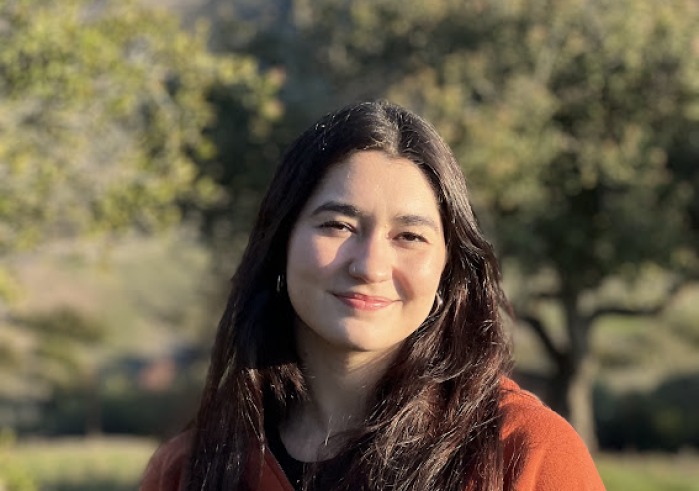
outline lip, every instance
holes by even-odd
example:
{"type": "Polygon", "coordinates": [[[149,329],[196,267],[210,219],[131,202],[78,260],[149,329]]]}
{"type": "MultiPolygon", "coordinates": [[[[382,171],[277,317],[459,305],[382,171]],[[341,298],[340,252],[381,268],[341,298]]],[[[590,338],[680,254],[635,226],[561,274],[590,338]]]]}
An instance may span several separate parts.
{"type": "Polygon", "coordinates": [[[377,296],[373,296],[352,292],[343,292],[341,293],[333,293],[333,295],[346,305],[356,310],[377,311],[385,308],[396,302],[389,298],[377,296]]]}

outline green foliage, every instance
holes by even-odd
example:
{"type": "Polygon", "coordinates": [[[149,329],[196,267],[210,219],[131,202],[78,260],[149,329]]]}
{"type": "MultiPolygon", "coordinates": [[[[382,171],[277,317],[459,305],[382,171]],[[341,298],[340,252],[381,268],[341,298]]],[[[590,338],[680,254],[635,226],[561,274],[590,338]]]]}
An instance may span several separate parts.
{"type": "MultiPolygon", "coordinates": [[[[26,294],[13,306],[11,319],[0,328],[0,426],[7,425],[19,431],[46,434],[81,433],[100,424],[105,432],[148,431],[165,431],[171,427],[168,416],[180,411],[172,408],[189,408],[186,401],[196,401],[206,366],[196,367],[196,388],[176,402],[162,395],[135,390],[139,374],[133,365],[146,366],[151,358],[167,357],[174,347],[202,344],[200,357],[207,356],[219,306],[212,308],[209,302],[216,284],[211,285],[207,249],[190,234],[179,232],[147,238],[141,237],[113,242],[108,263],[70,247],[62,254],[31,253],[17,270],[26,294]]],[[[189,368],[181,366],[174,368],[178,375],[190,376],[189,368]]]]}
{"type": "Polygon", "coordinates": [[[61,338],[69,338],[86,343],[90,344],[98,342],[103,339],[105,332],[105,328],[96,321],[89,319],[72,309],[63,307],[52,313],[43,313],[30,315],[20,321],[26,327],[43,336],[55,336],[61,338]]]}
{"type": "Polygon", "coordinates": [[[674,174],[669,158],[679,138],[678,128],[690,128],[699,121],[688,108],[699,104],[696,80],[699,68],[695,36],[699,25],[696,3],[680,0],[659,5],[648,1],[597,2],[529,0],[509,3],[509,9],[500,9],[497,2],[488,2],[479,20],[492,29],[476,46],[454,50],[441,60],[418,71],[388,91],[397,99],[420,108],[448,134],[474,186],[474,193],[483,209],[490,214],[501,252],[518,258],[532,273],[548,266],[558,273],[560,287],[572,293],[599,286],[610,275],[629,272],[645,261],[682,268],[696,266],[696,258],[687,254],[695,238],[687,210],[693,197],[683,176],[674,174]],[[652,235],[654,240],[638,240],[652,235]]]}
{"type": "MultiPolygon", "coordinates": [[[[206,229],[215,238],[222,227],[227,257],[238,245],[284,143],[322,113],[356,98],[387,97],[414,109],[433,121],[455,150],[470,182],[479,217],[495,240],[500,255],[523,275],[515,299],[519,310],[538,318],[561,355],[551,360],[585,359],[590,325],[606,308],[625,306],[639,311],[661,303],[669,283],[657,279],[697,275],[699,240],[699,105],[698,6],[693,0],[574,0],[458,1],[328,0],[261,3],[250,0],[233,1],[239,15],[217,29],[217,47],[234,55],[209,54],[203,31],[186,35],[170,15],[143,10],[133,3],[30,0],[0,0],[0,257],[61,237],[135,228],[152,231],[177,222],[182,211],[204,215],[206,229]],[[664,286],[652,299],[626,293],[636,282],[642,288],[664,286]],[[284,119],[276,93],[283,82],[284,119]],[[263,76],[254,60],[273,68],[263,76]],[[645,275],[649,264],[663,274],[645,275]],[[607,288],[621,278],[621,288],[607,288]]],[[[603,361],[621,368],[631,366],[638,354],[656,350],[655,340],[629,333],[612,338],[629,343],[625,351],[606,346],[603,361]]],[[[689,343],[697,343],[693,315],[680,315],[664,323],[689,343]]],[[[169,324],[186,313],[156,299],[162,322],[169,324]]],[[[62,340],[43,349],[44,359],[58,361],[68,347],[62,340]]],[[[0,296],[16,289],[0,267],[0,296]]],[[[152,301],[157,287],[145,282],[139,295],[152,301]]],[[[673,416],[662,416],[663,426],[672,427],[673,416]]],[[[14,347],[0,344],[11,361],[14,347]]]]}
{"type": "Polygon", "coordinates": [[[272,96],[278,84],[273,77],[262,75],[253,59],[241,56],[214,56],[207,50],[204,30],[189,34],[181,30],[174,16],[141,8],[134,2],[95,2],[79,0],[58,3],[41,0],[1,0],[0,13],[0,256],[60,237],[135,228],[152,231],[177,222],[182,201],[202,206],[220,197],[214,182],[200,173],[196,163],[215,159],[215,148],[204,132],[216,122],[209,97],[214,88],[236,102],[238,110],[245,113],[249,127],[239,128],[242,139],[261,132],[278,109],[272,96]]]}
{"type": "MultiPolygon", "coordinates": [[[[10,265],[18,253],[68,239],[77,245],[84,239],[132,231],[154,233],[181,222],[184,213],[229,205],[215,179],[222,156],[219,150],[225,140],[261,142],[281,109],[275,98],[280,82],[278,74],[263,74],[255,60],[249,56],[212,54],[207,47],[207,31],[185,32],[173,14],[145,9],[137,2],[70,0],[61,3],[45,0],[0,0],[0,300],[17,300],[19,289],[10,265]],[[224,136],[220,119],[225,114],[229,121],[224,136]],[[227,104],[225,112],[212,102],[227,104]]],[[[0,388],[4,421],[12,424],[34,422],[37,401],[46,401],[59,388],[85,391],[91,398],[97,396],[100,366],[110,357],[108,342],[121,339],[113,333],[119,330],[139,333],[132,339],[142,339],[137,327],[126,326],[84,306],[41,305],[21,310],[15,301],[10,312],[1,311],[0,388]]],[[[181,303],[160,324],[177,325],[193,321],[172,317],[186,313],[188,302],[181,303]]],[[[66,282],[41,285],[41,292],[69,290],[66,282]]],[[[237,144],[235,159],[249,159],[245,144],[237,144]]]]}
{"type": "Polygon", "coordinates": [[[667,314],[663,320],[668,327],[668,330],[684,345],[688,348],[695,350],[699,350],[699,324],[697,321],[699,314],[699,304],[696,302],[699,297],[699,286],[692,289],[688,289],[674,302],[672,311],[667,314]]]}
{"type": "Polygon", "coordinates": [[[691,447],[699,448],[699,417],[696,410],[696,402],[699,398],[699,377],[695,374],[670,377],[652,390],[632,390],[618,393],[603,386],[599,387],[596,393],[596,403],[598,407],[598,432],[601,444],[610,449],[625,450],[632,449],[644,451],[653,450],[676,451],[691,447]]]}
{"type": "Polygon", "coordinates": [[[698,6],[692,0],[675,0],[659,5],[651,0],[596,1],[570,0],[561,1],[537,0],[460,2],[452,0],[434,2],[344,1],[295,2],[288,10],[280,4],[261,13],[249,2],[238,0],[239,10],[262,26],[257,32],[249,29],[249,21],[239,20],[219,35],[225,47],[248,50],[267,62],[281,66],[287,74],[285,97],[290,125],[306,124],[320,113],[355,98],[386,97],[415,109],[435,123],[453,147],[473,187],[473,195],[483,219],[494,233],[501,255],[514,257],[532,274],[551,267],[561,288],[579,292],[597,287],[612,274],[632,274],[641,262],[652,262],[682,270],[697,267],[692,211],[699,206],[695,192],[699,126],[699,57],[697,52],[698,6]],[[652,235],[654,240],[637,240],[652,235]]]}
{"type": "Polygon", "coordinates": [[[73,308],[62,307],[57,309],[43,312],[37,312],[16,318],[15,322],[24,331],[25,335],[32,335],[34,342],[31,352],[23,354],[23,360],[17,364],[28,378],[26,382],[43,385],[72,386],[82,384],[94,369],[95,363],[95,356],[99,351],[99,343],[103,341],[107,334],[106,324],[73,308]]]}
{"type": "MultiPolygon", "coordinates": [[[[100,413],[100,429],[105,434],[132,435],[161,438],[178,432],[188,423],[195,412],[201,390],[201,379],[195,384],[190,381],[183,381],[181,375],[170,388],[157,391],[137,387],[132,377],[127,386],[116,389],[104,383],[99,395],[100,413]]],[[[45,417],[34,427],[30,431],[48,435],[82,435],[84,431],[89,408],[85,401],[89,396],[83,389],[75,389],[59,391],[46,406],[45,417]]]]}
{"type": "Polygon", "coordinates": [[[651,303],[605,294],[605,285],[613,278],[630,284],[641,279],[650,266],[679,282],[699,277],[699,166],[699,7],[694,0],[575,0],[457,1],[330,0],[285,2],[263,7],[248,0],[237,0],[240,17],[218,33],[221,47],[250,52],[285,71],[288,79],[282,95],[288,107],[286,125],[297,130],[342,103],[361,98],[386,97],[411,108],[433,121],[452,146],[472,188],[472,197],[482,223],[494,239],[500,257],[523,273],[523,285],[514,301],[517,312],[529,321],[554,365],[558,377],[556,409],[568,414],[574,408],[573,421],[586,436],[592,435],[584,404],[571,408],[570,401],[585,401],[585,396],[572,397],[571,388],[590,386],[589,333],[597,318],[612,310],[633,315],[660,309],[673,290],[670,283],[651,303]],[[554,305],[561,326],[552,326],[545,313],[554,305]]]}

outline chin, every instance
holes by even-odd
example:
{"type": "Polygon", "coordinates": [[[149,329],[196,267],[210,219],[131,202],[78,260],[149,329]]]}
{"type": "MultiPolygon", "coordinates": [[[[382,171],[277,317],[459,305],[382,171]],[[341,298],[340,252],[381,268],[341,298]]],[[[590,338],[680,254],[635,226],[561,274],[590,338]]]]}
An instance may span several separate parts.
{"type": "Polygon", "coordinates": [[[342,336],[334,340],[333,344],[338,347],[349,352],[364,353],[382,353],[392,351],[401,344],[403,340],[380,339],[370,336],[342,336]]]}

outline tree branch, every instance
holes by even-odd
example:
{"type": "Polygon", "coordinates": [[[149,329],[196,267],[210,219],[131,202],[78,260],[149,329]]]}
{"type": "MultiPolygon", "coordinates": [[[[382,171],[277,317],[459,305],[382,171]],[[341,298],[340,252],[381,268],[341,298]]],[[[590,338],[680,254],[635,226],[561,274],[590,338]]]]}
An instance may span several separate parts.
{"type": "Polygon", "coordinates": [[[538,300],[549,300],[560,301],[561,295],[560,291],[541,291],[539,292],[535,292],[531,294],[531,298],[538,300]]]}
{"type": "Polygon", "coordinates": [[[656,305],[645,307],[626,307],[610,306],[600,307],[589,315],[590,325],[600,317],[608,315],[618,315],[638,317],[643,316],[652,316],[661,313],[671,302],[679,291],[685,286],[693,280],[690,279],[684,279],[674,283],[669,289],[661,301],[656,305]]]}
{"type": "Polygon", "coordinates": [[[561,362],[564,357],[563,353],[558,348],[540,320],[530,315],[525,315],[523,316],[519,316],[519,320],[525,322],[539,339],[548,355],[557,363],[561,362]]]}

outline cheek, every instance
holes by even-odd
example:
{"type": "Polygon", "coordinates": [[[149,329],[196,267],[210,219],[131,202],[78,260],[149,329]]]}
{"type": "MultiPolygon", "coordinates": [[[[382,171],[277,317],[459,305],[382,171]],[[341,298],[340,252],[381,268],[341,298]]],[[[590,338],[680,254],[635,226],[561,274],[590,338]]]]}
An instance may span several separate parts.
{"type": "Polygon", "coordinates": [[[331,248],[327,242],[311,234],[301,232],[292,236],[289,246],[287,262],[287,274],[293,282],[292,276],[309,277],[317,278],[326,273],[332,265],[336,255],[335,251],[331,248]]]}
{"type": "Polygon", "coordinates": [[[401,269],[404,281],[403,282],[408,293],[417,297],[422,296],[433,298],[439,285],[444,263],[443,258],[436,256],[432,256],[406,262],[401,269]]]}

